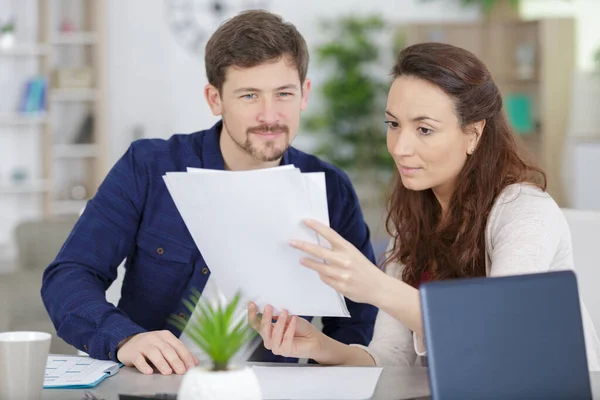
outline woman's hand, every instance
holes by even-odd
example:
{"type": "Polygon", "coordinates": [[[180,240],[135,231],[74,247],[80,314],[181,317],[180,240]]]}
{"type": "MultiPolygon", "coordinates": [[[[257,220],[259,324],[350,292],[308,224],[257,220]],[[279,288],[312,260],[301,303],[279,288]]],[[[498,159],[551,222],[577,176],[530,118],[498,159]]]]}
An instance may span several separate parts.
{"type": "Polygon", "coordinates": [[[304,223],[323,237],[331,244],[332,248],[330,249],[317,245],[301,241],[292,241],[289,245],[324,261],[320,262],[310,258],[301,258],[301,264],[317,272],[322,280],[337,291],[355,302],[372,304],[377,306],[377,299],[382,289],[383,283],[390,277],[378,268],[350,243],[329,227],[317,221],[308,220],[304,223]]]}
{"type": "Polygon", "coordinates": [[[251,302],[248,307],[248,321],[251,327],[257,331],[261,336],[263,340],[265,348],[272,351],[276,355],[297,358],[308,358],[315,359],[321,350],[325,335],[309,322],[303,318],[296,316],[290,316],[286,310],[283,310],[277,318],[277,322],[273,323],[273,306],[267,305],[264,310],[264,314],[260,317],[257,312],[257,306],[251,302]]]}

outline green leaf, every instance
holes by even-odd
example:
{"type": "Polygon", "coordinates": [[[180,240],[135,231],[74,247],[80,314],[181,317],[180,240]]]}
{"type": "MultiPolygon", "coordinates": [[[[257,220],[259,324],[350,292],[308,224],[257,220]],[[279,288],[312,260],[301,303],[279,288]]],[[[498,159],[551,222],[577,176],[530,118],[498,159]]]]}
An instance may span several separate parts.
{"type": "Polygon", "coordinates": [[[236,312],[240,310],[241,293],[237,293],[229,303],[225,305],[221,303],[214,305],[202,298],[201,293],[194,289],[189,298],[182,301],[191,314],[189,321],[176,315],[169,316],[168,323],[185,332],[195,344],[211,358],[214,370],[223,370],[227,368],[232,357],[245,345],[255,337],[256,333],[247,323],[245,319],[235,322],[236,312]]]}

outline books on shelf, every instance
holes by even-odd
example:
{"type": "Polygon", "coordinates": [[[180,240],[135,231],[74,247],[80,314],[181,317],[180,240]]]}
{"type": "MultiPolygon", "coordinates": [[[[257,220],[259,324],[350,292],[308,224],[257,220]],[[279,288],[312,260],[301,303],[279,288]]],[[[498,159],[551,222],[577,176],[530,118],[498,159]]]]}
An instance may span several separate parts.
{"type": "Polygon", "coordinates": [[[25,86],[19,107],[19,113],[40,113],[46,110],[47,79],[42,76],[35,76],[26,82],[25,86]]]}

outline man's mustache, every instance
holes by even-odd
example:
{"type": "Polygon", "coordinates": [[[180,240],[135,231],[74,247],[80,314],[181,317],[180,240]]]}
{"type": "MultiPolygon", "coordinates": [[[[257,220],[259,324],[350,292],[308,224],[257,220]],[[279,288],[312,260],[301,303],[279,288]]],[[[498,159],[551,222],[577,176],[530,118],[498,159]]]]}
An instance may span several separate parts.
{"type": "Polygon", "coordinates": [[[247,129],[247,133],[266,132],[280,133],[281,132],[285,133],[289,133],[289,129],[287,125],[284,125],[276,124],[274,125],[261,125],[253,127],[247,129]]]}

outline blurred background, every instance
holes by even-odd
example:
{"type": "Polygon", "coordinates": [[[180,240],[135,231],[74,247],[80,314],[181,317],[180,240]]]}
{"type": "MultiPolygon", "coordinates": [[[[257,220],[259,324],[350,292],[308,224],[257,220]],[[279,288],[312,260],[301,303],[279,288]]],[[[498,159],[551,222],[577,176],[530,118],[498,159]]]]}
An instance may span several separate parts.
{"type": "MultiPolygon", "coordinates": [[[[42,272],[58,251],[88,199],[92,197],[103,178],[132,141],[141,138],[167,138],[175,133],[189,133],[210,127],[217,119],[211,115],[202,94],[206,80],[203,61],[205,41],[223,20],[245,9],[262,8],[278,13],[297,26],[307,40],[311,55],[309,74],[314,87],[295,147],[317,154],[348,171],[356,188],[378,253],[389,241],[383,225],[385,189],[393,168],[386,151],[383,118],[390,69],[397,51],[410,44],[427,41],[447,42],[471,50],[487,64],[503,94],[506,112],[524,151],[545,169],[549,177],[549,191],[562,208],[600,211],[600,0],[305,0],[301,2],[273,0],[0,0],[0,286],[11,307],[0,307],[0,330],[36,329],[47,330],[49,321],[38,298],[42,272]]],[[[119,295],[118,285],[112,286],[108,297],[119,295]]]]}

